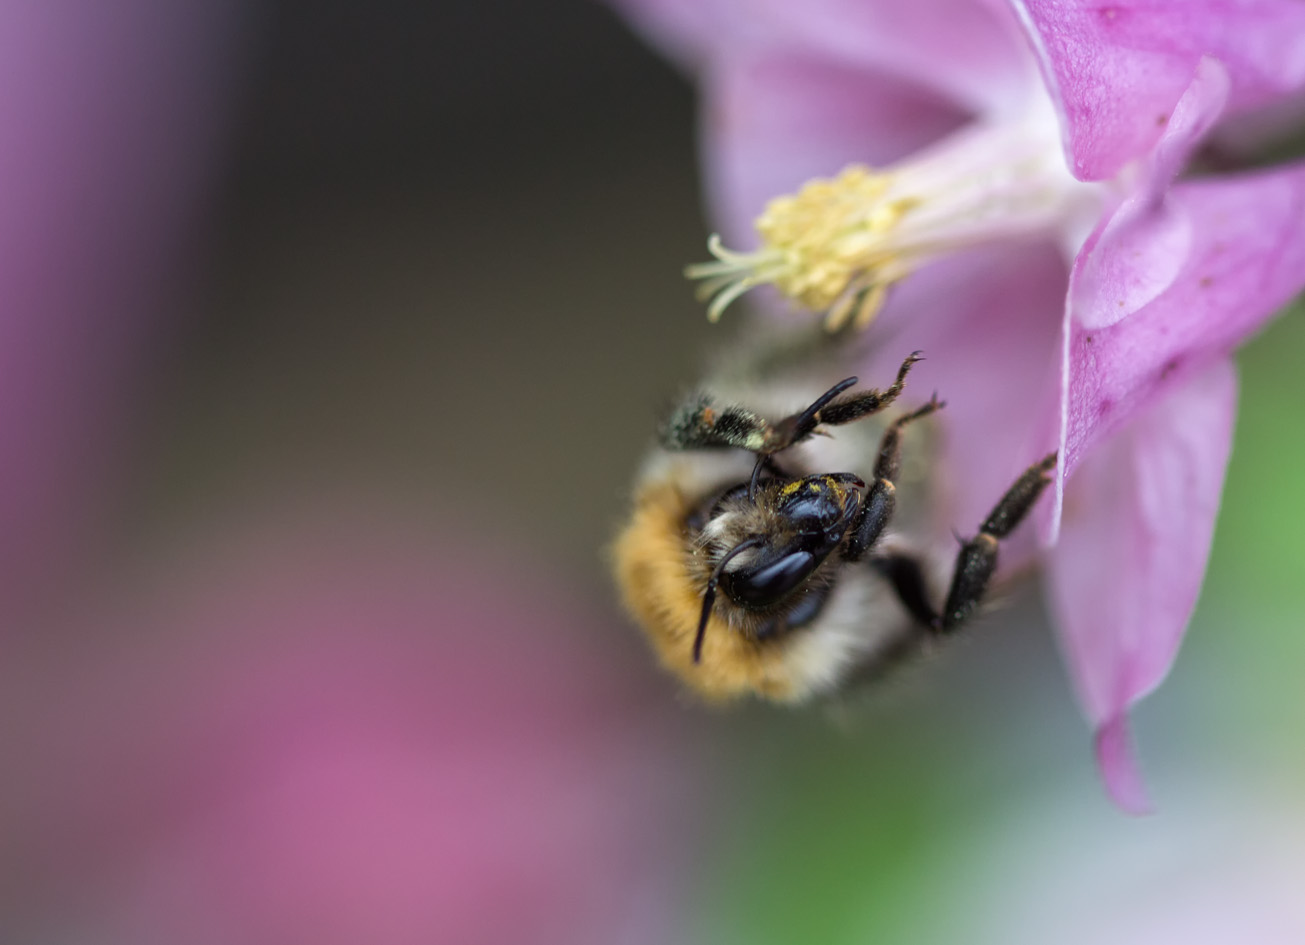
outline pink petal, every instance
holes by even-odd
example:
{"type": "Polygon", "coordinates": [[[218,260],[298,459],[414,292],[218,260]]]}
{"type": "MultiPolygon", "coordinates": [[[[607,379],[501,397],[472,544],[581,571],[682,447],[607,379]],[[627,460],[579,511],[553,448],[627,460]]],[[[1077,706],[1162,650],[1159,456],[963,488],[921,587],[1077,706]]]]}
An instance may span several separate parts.
{"type": "Polygon", "coordinates": [[[1172,285],[1186,262],[1193,241],[1192,222],[1180,207],[1165,201],[1150,207],[1140,198],[1131,198],[1102,222],[1097,238],[1089,241],[1073,287],[1074,293],[1070,303],[1077,323],[1085,329],[1108,328],[1153,301],[1172,285]]]}
{"type": "Polygon", "coordinates": [[[1036,64],[1021,42],[1018,24],[1006,4],[976,0],[913,0],[907,4],[896,0],[809,0],[800,4],[785,0],[753,0],[739,4],[751,13],[761,8],[774,21],[780,41],[815,50],[832,60],[858,64],[900,76],[974,111],[1018,110],[1036,84],[1036,64]]]}
{"type": "Polygon", "coordinates": [[[896,76],[970,109],[988,111],[1003,109],[1029,90],[1034,81],[1035,67],[1020,41],[1019,29],[1008,7],[999,0],[914,0],[910,3],[857,0],[809,0],[800,4],[778,0],[615,0],[618,6],[664,51],[693,70],[740,52],[748,56],[763,51],[797,55],[896,76]]]}
{"type": "Polygon", "coordinates": [[[918,0],[911,4],[833,0],[794,4],[779,0],[616,0],[646,36],[701,79],[704,87],[704,164],[714,223],[729,245],[746,248],[754,242],[750,224],[770,198],[792,191],[812,177],[831,176],[850,163],[887,164],[910,154],[958,127],[975,111],[1020,111],[1030,96],[1041,95],[1032,58],[1026,52],[1008,8],[998,0],[918,0]]]}
{"type": "MultiPolygon", "coordinates": [[[[1293,297],[1305,283],[1305,163],[1269,173],[1182,183],[1171,190],[1167,206],[1188,219],[1192,236],[1180,271],[1163,293],[1126,318],[1104,329],[1079,324],[1077,309],[1083,302],[1078,282],[1092,254],[1118,252],[1120,246],[1088,246],[1075,265],[1072,282],[1062,443],[1064,474],[1069,476],[1087,449],[1138,414],[1189,373],[1237,346],[1293,297]]],[[[1091,305],[1128,307],[1132,285],[1102,280],[1091,305]]],[[[1100,272],[1127,272],[1127,265],[1100,264],[1100,272]]]]}
{"type": "Polygon", "coordinates": [[[1106,327],[1133,313],[1162,293],[1174,280],[1185,262],[1192,241],[1191,221],[1181,207],[1165,200],[1165,192],[1194,149],[1220,115],[1226,102],[1228,89],[1227,72],[1214,60],[1202,59],[1196,76],[1176,108],[1159,143],[1138,172],[1140,178],[1129,197],[1101,224],[1098,234],[1091,238],[1075,279],[1074,311],[1076,319],[1087,328],[1106,327]]]}
{"type": "Polygon", "coordinates": [[[1193,153],[1223,114],[1231,93],[1231,78],[1225,66],[1216,59],[1202,57],[1197,64],[1193,78],[1166,121],[1156,146],[1146,159],[1136,189],[1156,200],[1185,167],[1193,153]]]}
{"type": "Polygon", "coordinates": [[[1048,85],[1060,106],[1074,173],[1085,181],[1112,178],[1129,162],[1149,152],[1159,139],[1204,56],[1217,58],[1227,70],[1231,81],[1230,106],[1234,111],[1266,105],[1305,86],[1305,5],[1295,0],[1186,0],[1159,4],[1151,0],[1123,0],[1107,5],[1085,4],[1061,0],[1013,0],[1039,57],[1048,85]]]}
{"type": "Polygon", "coordinates": [[[751,223],[773,197],[796,190],[804,182],[816,176],[831,176],[850,163],[888,164],[934,141],[963,123],[966,116],[940,98],[886,74],[794,53],[736,54],[716,65],[706,77],[703,143],[706,184],[716,225],[729,245],[746,248],[757,241],[751,223]]]}
{"type": "Polygon", "coordinates": [[[1145,796],[1127,745],[1126,710],[1161,683],[1173,661],[1198,596],[1207,561],[1224,478],[1235,415],[1236,379],[1231,361],[1221,360],[1195,373],[1083,460],[1068,489],[1061,540],[1050,556],[1049,591],[1067,661],[1084,712],[1098,730],[1097,752],[1110,792],[1127,810],[1145,809],[1145,796]]]}
{"type": "Polygon", "coordinates": [[[1120,713],[1105,722],[1098,728],[1094,738],[1094,754],[1105,785],[1113,801],[1125,812],[1138,815],[1151,812],[1152,807],[1146,787],[1137,764],[1126,713],[1120,713]]]}
{"type": "MultiPolygon", "coordinates": [[[[691,72],[724,45],[731,35],[730,18],[736,13],[734,0],[610,0],[650,44],[691,72]]],[[[745,27],[748,20],[734,15],[737,27],[745,27]]]]}

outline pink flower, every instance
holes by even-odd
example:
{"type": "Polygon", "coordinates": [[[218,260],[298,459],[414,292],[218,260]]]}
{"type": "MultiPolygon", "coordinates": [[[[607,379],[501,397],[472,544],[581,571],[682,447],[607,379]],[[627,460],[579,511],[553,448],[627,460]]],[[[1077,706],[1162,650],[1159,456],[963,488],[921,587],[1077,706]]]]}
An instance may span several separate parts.
{"type": "Polygon", "coordinates": [[[1179,177],[1200,145],[1234,117],[1279,105],[1305,89],[1305,5],[1293,0],[1079,3],[1060,0],[922,0],[912,3],[836,0],[791,4],[766,0],[623,0],[647,34],[698,75],[704,92],[704,161],[708,191],[726,243],[738,245],[754,219],[761,244],[742,254],[712,243],[717,260],[692,269],[713,299],[713,317],[748,288],[770,286],[835,323],[873,320],[886,359],[917,346],[930,355],[912,381],[947,396],[950,467],[965,470],[952,512],[960,523],[973,520],[1019,469],[1059,441],[1058,496],[1045,525],[1050,597],[1079,699],[1096,730],[1097,754],[1110,794],[1129,811],[1148,806],[1129,746],[1127,711],[1163,679],[1174,658],[1204,574],[1232,431],[1236,386],[1229,353],[1305,286],[1305,163],[1201,180],[1179,177]]]}

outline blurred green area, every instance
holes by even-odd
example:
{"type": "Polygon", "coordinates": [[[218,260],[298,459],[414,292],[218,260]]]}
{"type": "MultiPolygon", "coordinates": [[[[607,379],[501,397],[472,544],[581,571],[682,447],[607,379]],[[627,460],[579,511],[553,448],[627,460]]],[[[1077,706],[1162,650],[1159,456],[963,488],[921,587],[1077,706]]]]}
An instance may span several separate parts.
{"type": "MultiPolygon", "coordinates": [[[[1267,616],[1298,612],[1302,599],[1302,563],[1305,551],[1302,541],[1302,524],[1305,520],[1305,493],[1298,487],[1305,464],[1305,437],[1301,437],[1301,360],[1305,350],[1305,303],[1292,306],[1241,350],[1238,358],[1241,380],[1241,400],[1233,452],[1206,591],[1208,605],[1227,605],[1267,616]]],[[[1276,632],[1268,648],[1300,646],[1304,642],[1300,633],[1292,632],[1279,642],[1276,632]]]]}
{"type": "Polygon", "coordinates": [[[1300,365],[1305,354],[1305,303],[1297,302],[1240,352],[1241,400],[1233,451],[1207,579],[1184,659],[1197,663],[1212,689],[1208,695],[1190,693],[1195,700],[1216,699],[1222,711],[1216,723],[1237,750],[1250,750],[1305,774],[1305,756],[1295,735],[1305,716],[1298,671],[1305,662],[1305,497],[1300,487],[1301,470],[1305,468],[1305,439],[1301,435],[1302,378],[1300,365]]]}

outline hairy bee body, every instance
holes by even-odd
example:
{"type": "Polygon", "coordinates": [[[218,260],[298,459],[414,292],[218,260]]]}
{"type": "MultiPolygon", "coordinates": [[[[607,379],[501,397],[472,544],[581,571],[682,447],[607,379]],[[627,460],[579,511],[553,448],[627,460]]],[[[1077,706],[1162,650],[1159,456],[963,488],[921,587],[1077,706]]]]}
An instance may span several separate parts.
{"type": "MultiPolygon", "coordinates": [[[[850,568],[828,558],[811,580],[823,596],[819,610],[804,624],[777,638],[757,638],[758,615],[740,608],[716,608],[707,627],[701,660],[694,664],[692,644],[713,562],[703,543],[702,526],[693,521],[709,498],[749,479],[756,457],[742,449],[675,450],[663,443],[653,447],[634,483],[634,514],[615,543],[615,570],[625,606],[645,631],[661,662],[703,697],[726,698],[752,693],[778,701],[799,701],[840,687],[847,678],[895,650],[912,620],[883,576],[871,568],[850,568]]],[[[758,351],[728,364],[704,385],[714,402],[745,405],[763,416],[784,417],[817,397],[838,378],[837,364],[827,357],[810,364],[783,365],[767,378],[755,364],[768,360],[758,351]]],[[[875,415],[832,436],[815,436],[783,454],[784,472],[798,477],[835,471],[868,470],[886,425],[875,415]]],[[[932,429],[912,429],[912,461],[900,486],[897,525],[880,545],[925,554],[924,545],[912,547],[903,530],[908,525],[923,525],[930,489],[928,453],[932,450],[932,429]]]]}
{"type": "Polygon", "coordinates": [[[996,570],[999,543],[1020,524],[1048,482],[1055,454],[1031,465],[996,503],[976,533],[957,548],[948,537],[951,524],[939,515],[935,413],[945,405],[936,398],[901,409],[894,405],[920,352],[907,356],[889,387],[856,389],[857,377],[837,378],[850,362],[865,360],[844,337],[793,336],[754,344],[721,365],[707,384],[674,409],[635,480],[632,516],[614,544],[614,573],[626,608],[642,627],[662,663],[699,694],[717,700],[749,694],[792,703],[835,691],[883,670],[955,632],[979,607],[996,570]]]}
{"type": "Polygon", "coordinates": [[[692,659],[692,645],[710,567],[684,523],[702,493],[685,491],[685,484],[703,480],[704,470],[684,468],[695,464],[693,460],[667,467],[641,481],[636,491],[634,516],[615,543],[616,574],[627,609],[643,627],[661,662],[700,694],[716,700],[753,693],[777,701],[795,702],[838,688],[854,668],[888,652],[911,621],[884,580],[869,569],[841,576],[811,624],[778,640],[759,640],[747,632],[747,614],[712,614],[699,663],[692,659]]]}

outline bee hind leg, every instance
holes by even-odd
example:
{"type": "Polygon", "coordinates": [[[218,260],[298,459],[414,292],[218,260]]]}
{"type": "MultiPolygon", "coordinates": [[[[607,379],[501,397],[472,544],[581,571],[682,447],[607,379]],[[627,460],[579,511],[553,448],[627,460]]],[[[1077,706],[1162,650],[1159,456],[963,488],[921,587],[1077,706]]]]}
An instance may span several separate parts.
{"type": "Polygon", "coordinates": [[[925,639],[952,632],[972,616],[980,603],[997,565],[999,542],[1020,524],[1050,481],[1048,474],[1055,466],[1056,454],[1051,454],[1024,472],[987,517],[974,538],[964,541],[958,554],[946,602],[941,614],[932,607],[921,563],[914,558],[900,553],[870,557],[870,564],[889,582],[900,602],[914,620],[920,631],[910,637],[921,643],[925,639]]]}
{"type": "Polygon", "coordinates": [[[903,554],[894,554],[872,558],[870,563],[890,583],[900,602],[918,625],[920,634],[932,637],[932,631],[939,621],[939,615],[930,603],[922,568],[918,560],[903,554]]]}
{"type": "Polygon", "coordinates": [[[1006,537],[1021,523],[1051,480],[1049,474],[1056,464],[1057,455],[1052,453],[1026,470],[1008,490],[981,525],[978,534],[963,543],[957,557],[951,584],[942,613],[933,618],[932,629],[944,633],[952,631],[970,617],[977,608],[997,566],[999,542],[1006,537]]]}

